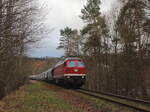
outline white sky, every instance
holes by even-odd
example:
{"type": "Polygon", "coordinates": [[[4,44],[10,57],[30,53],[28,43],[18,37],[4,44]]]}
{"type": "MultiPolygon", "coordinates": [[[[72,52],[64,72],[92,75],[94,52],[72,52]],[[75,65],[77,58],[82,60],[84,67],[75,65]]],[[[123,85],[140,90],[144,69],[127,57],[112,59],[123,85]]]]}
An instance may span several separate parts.
{"type": "MultiPolygon", "coordinates": [[[[45,3],[45,8],[42,12],[47,14],[46,19],[44,22],[49,27],[54,28],[54,30],[46,36],[48,38],[43,39],[39,44],[38,48],[34,48],[30,50],[28,54],[31,56],[36,57],[43,57],[47,56],[52,57],[58,57],[63,56],[64,53],[63,50],[56,50],[56,49],[59,44],[60,32],[59,34],[60,29],[62,29],[67,26],[74,28],[78,28],[79,29],[83,26],[83,22],[82,21],[79,17],[81,10],[82,9],[84,4],[86,4],[86,0],[39,0],[40,5],[41,4],[45,3]]],[[[102,4],[101,7],[101,11],[103,14],[108,13],[112,5],[116,0],[101,0],[102,4]]]]}

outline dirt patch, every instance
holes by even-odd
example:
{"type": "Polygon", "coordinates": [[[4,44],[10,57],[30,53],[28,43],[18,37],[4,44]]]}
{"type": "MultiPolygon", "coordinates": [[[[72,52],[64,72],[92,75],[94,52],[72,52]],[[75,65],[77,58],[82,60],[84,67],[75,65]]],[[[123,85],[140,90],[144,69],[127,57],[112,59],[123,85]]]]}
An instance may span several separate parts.
{"type": "Polygon", "coordinates": [[[56,92],[58,97],[64,100],[68,103],[76,107],[76,108],[80,108],[79,109],[83,111],[81,112],[102,112],[101,110],[97,110],[94,102],[90,101],[84,97],[82,97],[79,93],[75,92],[74,92],[71,90],[66,89],[59,87],[55,85],[48,84],[45,86],[51,90],[56,92]]]}
{"type": "Polygon", "coordinates": [[[0,112],[5,112],[4,108],[3,108],[5,104],[4,102],[0,102],[0,112]]]}
{"type": "Polygon", "coordinates": [[[96,109],[94,105],[96,105],[94,103],[82,97],[69,92],[62,92],[58,94],[62,96],[59,97],[61,97],[69,103],[77,107],[82,109],[83,111],[84,112],[101,112],[101,111],[96,109]]]}
{"type": "Polygon", "coordinates": [[[25,93],[24,86],[22,87],[20,87],[17,91],[13,92],[9,95],[3,98],[0,102],[0,112],[10,112],[10,110],[15,110],[15,109],[20,107],[23,106],[23,102],[24,101],[20,100],[25,98],[25,93]],[[13,101],[15,102],[12,102],[13,101]]]}
{"type": "Polygon", "coordinates": [[[29,83],[33,84],[38,82],[35,80],[31,80],[30,79],[29,83]]]}

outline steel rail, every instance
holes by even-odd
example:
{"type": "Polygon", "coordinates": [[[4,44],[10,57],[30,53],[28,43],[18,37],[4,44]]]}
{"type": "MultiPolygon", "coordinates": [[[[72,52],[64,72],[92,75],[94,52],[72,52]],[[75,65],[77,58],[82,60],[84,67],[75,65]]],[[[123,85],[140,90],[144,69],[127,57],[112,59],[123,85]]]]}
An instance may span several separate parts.
{"type": "Polygon", "coordinates": [[[76,91],[81,93],[86,94],[90,96],[91,96],[102,99],[108,101],[122,105],[128,107],[144,112],[150,112],[150,102],[148,101],[146,101],[138,99],[134,99],[118,95],[111,94],[100,92],[95,92],[83,89],[77,89],[76,91]]]}
{"type": "Polygon", "coordinates": [[[85,89],[81,88],[81,90],[89,91],[95,93],[99,93],[105,95],[111,96],[119,98],[126,99],[131,101],[140,102],[138,103],[142,102],[141,103],[149,104],[150,106],[150,101],[146,100],[145,100],[134,98],[124,96],[112,94],[112,93],[101,92],[97,92],[85,89]]]}

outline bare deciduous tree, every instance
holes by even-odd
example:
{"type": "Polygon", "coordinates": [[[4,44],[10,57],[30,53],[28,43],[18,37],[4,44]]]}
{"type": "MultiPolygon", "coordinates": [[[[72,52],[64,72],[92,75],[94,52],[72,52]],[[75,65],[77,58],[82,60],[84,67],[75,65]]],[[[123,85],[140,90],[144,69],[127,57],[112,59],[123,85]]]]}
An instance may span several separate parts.
{"type": "Polygon", "coordinates": [[[0,3],[0,31],[1,29],[0,36],[0,85],[0,97],[1,97],[6,94],[10,91],[18,87],[23,84],[27,77],[23,71],[23,58],[27,49],[28,45],[33,43],[40,39],[36,38],[35,34],[39,32],[42,27],[35,17],[38,12],[38,7],[35,0],[1,0],[0,3]]]}

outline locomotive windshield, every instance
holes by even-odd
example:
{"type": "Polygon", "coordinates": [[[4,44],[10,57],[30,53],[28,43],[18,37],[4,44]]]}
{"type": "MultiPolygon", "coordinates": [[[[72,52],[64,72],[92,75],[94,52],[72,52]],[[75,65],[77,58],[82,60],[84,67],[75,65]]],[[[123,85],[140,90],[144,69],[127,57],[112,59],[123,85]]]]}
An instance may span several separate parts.
{"type": "Polygon", "coordinates": [[[82,61],[78,61],[74,60],[76,61],[68,61],[67,63],[67,67],[84,67],[84,63],[82,61]]]}
{"type": "Polygon", "coordinates": [[[75,62],[73,61],[69,61],[67,64],[68,67],[75,67],[75,62]]]}
{"type": "Polygon", "coordinates": [[[78,61],[77,64],[78,67],[84,67],[84,63],[80,61],[78,61]]]}

